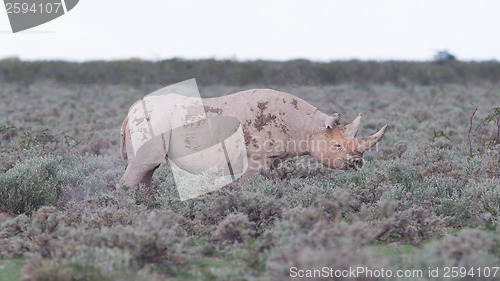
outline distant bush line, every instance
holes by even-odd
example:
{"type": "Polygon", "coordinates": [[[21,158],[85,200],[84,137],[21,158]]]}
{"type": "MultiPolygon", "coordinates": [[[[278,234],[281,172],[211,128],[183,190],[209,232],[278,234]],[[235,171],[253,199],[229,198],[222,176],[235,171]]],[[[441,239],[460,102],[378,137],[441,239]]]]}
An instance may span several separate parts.
{"type": "Polygon", "coordinates": [[[424,85],[444,83],[468,83],[486,81],[497,83],[500,79],[500,63],[495,61],[481,62],[467,62],[457,61],[440,64],[429,62],[391,61],[361,61],[357,60],[324,62],[314,62],[306,60],[294,60],[281,62],[256,60],[252,61],[216,60],[212,59],[198,60],[171,59],[153,62],[136,59],[109,61],[72,62],[62,61],[22,61],[16,58],[0,59],[0,82],[15,82],[23,84],[30,84],[37,80],[53,80],[64,83],[93,84],[126,84],[138,87],[151,84],[169,84],[194,77],[200,85],[210,85],[217,84],[236,85],[259,84],[265,85],[300,84],[328,85],[346,83],[386,83],[405,84],[410,83],[424,85]]]}

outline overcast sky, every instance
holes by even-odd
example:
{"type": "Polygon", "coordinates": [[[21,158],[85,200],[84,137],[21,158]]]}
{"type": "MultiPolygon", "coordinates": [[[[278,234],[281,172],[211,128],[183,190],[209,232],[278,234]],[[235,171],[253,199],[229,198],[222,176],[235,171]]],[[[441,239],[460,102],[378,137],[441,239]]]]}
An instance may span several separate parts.
{"type": "Polygon", "coordinates": [[[323,61],[352,59],[399,60],[428,60],[439,50],[446,49],[462,60],[500,60],[500,1],[492,0],[341,0],[295,1],[291,0],[249,1],[212,0],[208,1],[120,0],[80,0],[79,4],[67,14],[48,23],[23,32],[12,34],[5,8],[0,8],[0,58],[16,56],[26,60],[47,59],[83,60],[134,58],[158,60],[175,57],[191,59],[209,58],[242,60],[257,59],[286,60],[300,58],[323,61]]]}

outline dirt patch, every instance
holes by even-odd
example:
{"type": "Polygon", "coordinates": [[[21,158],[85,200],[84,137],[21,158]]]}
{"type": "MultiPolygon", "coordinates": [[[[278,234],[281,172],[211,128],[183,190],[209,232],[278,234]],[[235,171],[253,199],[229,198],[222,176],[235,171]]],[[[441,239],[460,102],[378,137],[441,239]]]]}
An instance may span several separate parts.
{"type": "Polygon", "coordinates": [[[282,132],[286,134],[289,130],[289,129],[286,124],[280,124],[279,127],[282,132]]]}
{"type": "Polygon", "coordinates": [[[264,102],[258,102],[258,107],[261,111],[265,111],[263,110],[267,109],[267,107],[268,101],[264,102]]]}
{"type": "Polygon", "coordinates": [[[272,113],[267,113],[267,115],[264,114],[264,112],[267,108],[268,101],[265,102],[258,102],[258,105],[259,111],[254,121],[254,126],[259,132],[263,130],[263,127],[273,122],[276,123],[276,115],[270,114],[272,113]]]}
{"type": "Polygon", "coordinates": [[[245,141],[245,145],[248,146],[249,146],[250,143],[252,139],[252,135],[251,134],[248,130],[249,129],[243,128],[243,132],[245,141]]]}
{"type": "Polygon", "coordinates": [[[265,126],[274,122],[276,122],[276,115],[273,115],[269,113],[267,115],[263,115],[261,112],[256,118],[254,124],[254,126],[259,132],[263,130],[264,126],[265,126]]]}
{"type": "Polygon", "coordinates": [[[133,122],[131,123],[135,123],[135,126],[137,126],[143,123],[146,118],[142,117],[144,118],[137,118],[131,121],[133,122]]]}
{"type": "Polygon", "coordinates": [[[296,99],[293,99],[291,103],[293,106],[294,104],[295,109],[298,110],[299,110],[298,105],[298,103],[296,99]]]}
{"type": "Polygon", "coordinates": [[[223,109],[221,108],[212,107],[208,106],[205,105],[204,108],[206,114],[210,113],[214,113],[218,115],[222,115],[223,111],[223,109]]]}

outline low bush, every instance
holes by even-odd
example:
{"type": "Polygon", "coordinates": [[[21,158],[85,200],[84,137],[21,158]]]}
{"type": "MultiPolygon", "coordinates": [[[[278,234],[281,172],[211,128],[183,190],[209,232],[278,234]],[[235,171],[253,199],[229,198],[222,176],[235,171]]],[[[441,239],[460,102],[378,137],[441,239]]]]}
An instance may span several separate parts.
{"type": "Polygon", "coordinates": [[[4,173],[0,174],[0,195],[2,199],[0,207],[0,211],[15,215],[24,213],[29,214],[42,206],[50,205],[62,207],[69,202],[77,201],[114,189],[114,184],[118,181],[119,171],[116,166],[117,160],[109,160],[103,157],[75,156],[70,154],[63,156],[48,154],[44,155],[34,152],[29,152],[24,160],[18,162],[15,166],[4,173]]]}
{"type": "Polygon", "coordinates": [[[255,224],[249,221],[247,215],[241,214],[231,214],[221,221],[214,233],[214,237],[219,240],[231,243],[239,242],[240,243],[251,236],[255,233],[255,224]]]}
{"type": "MultiPolygon", "coordinates": [[[[442,271],[446,267],[463,267],[467,269],[467,273],[464,277],[456,280],[497,280],[499,277],[489,273],[486,277],[481,270],[481,277],[478,277],[478,271],[488,267],[493,267],[498,266],[500,259],[498,249],[499,241],[497,236],[477,229],[464,229],[455,236],[448,235],[441,240],[432,242],[426,245],[422,251],[417,255],[414,265],[426,272],[430,269],[438,268],[442,271]],[[473,269],[471,274],[470,269],[473,269]]],[[[434,278],[427,276],[416,280],[449,280],[443,276],[445,274],[440,274],[440,276],[434,278]]]]}
{"type": "MultiPolygon", "coordinates": [[[[359,222],[350,225],[345,223],[340,223],[331,225],[325,222],[317,222],[312,228],[304,233],[297,233],[291,234],[287,242],[268,259],[266,265],[266,274],[269,280],[293,280],[298,276],[294,276],[294,271],[301,270],[316,270],[320,272],[323,267],[330,268],[337,270],[349,270],[350,267],[357,266],[365,267],[371,269],[380,269],[386,265],[384,258],[374,253],[365,246],[374,239],[373,234],[365,224],[359,222]]],[[[311,276],[307,276],[307,280],[324,280],[326,277],[313,272],[311,276]]],[[[378,278],[366,276],[359,276],[365,280],[383,280],[383,278],[378,278]]]]}
{"type": "Polygon", "coordinates": [[[63,195],[62,182],[64,177],[59,170],[59,164],[63,158],[59,156],[47,155],[26,160],[17,164],[11,169],[0,175],[0,197],[2,198],[0,208],[0,212],[5,212],[16,215],[25,213],[29,214],[44,205],[56,205],[63,195]]]}

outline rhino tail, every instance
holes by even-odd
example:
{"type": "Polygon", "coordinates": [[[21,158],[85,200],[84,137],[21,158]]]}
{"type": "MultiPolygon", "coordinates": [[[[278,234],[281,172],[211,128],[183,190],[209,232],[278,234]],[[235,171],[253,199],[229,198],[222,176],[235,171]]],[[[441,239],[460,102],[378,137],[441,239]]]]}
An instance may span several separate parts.
{"type": "Polygon", "coordinates": [[[124,120],[121,127],[120,134],[120,153],[121,159],[126,168],[128,164],[127,163],[124,156],[124,150],[126,133],[126,129],[128,122],[128,115],[124,120]]]}

